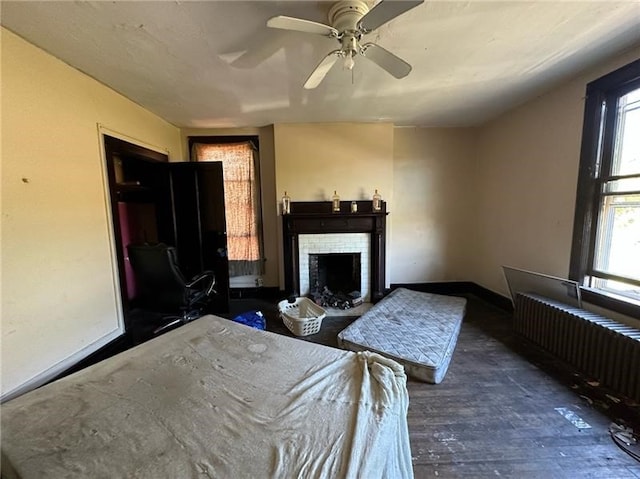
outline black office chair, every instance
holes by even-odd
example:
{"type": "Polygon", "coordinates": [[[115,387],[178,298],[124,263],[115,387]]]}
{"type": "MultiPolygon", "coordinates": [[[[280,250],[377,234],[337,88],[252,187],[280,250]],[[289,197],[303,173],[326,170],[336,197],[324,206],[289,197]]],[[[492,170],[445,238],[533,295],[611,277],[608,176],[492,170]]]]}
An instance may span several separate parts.
{"type": "Polygon", "coordinates": [[[174,315],[165,317],[168,322],[154,330],[153,334],[159,333],[175,325],[188,322],[198,318],[205,312],[215,294],[215,274],[210,271],[204,271],[187,282],[179,269],[176,249],[163,243],[156,244],[133,244],[128,246],[128,253],[130,262],[136,276],[138,293],[135,299],[137,305],[146,310],[162,313],[174,313],[174,315]]]}

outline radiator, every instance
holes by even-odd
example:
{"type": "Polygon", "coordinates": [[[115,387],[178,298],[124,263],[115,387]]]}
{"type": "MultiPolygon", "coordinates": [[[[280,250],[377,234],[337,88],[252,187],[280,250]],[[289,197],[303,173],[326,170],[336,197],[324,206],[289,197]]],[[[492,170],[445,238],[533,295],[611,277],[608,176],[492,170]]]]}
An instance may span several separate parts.
{"type": "Polygon", "coordinates": [[[579,371],[599,381],[602,385],[615,391],[622,395],[640,402],[640,330],[593,313],[533,294],[517,293],[515,303],[514,328],[517,333],[537,344],[560,359],[572,365],[579,371]]]}

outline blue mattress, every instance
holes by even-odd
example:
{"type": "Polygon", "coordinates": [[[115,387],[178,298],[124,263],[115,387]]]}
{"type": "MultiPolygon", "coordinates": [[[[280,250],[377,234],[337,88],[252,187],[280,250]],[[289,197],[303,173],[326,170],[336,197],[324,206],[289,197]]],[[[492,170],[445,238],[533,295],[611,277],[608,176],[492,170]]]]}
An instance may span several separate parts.
{"type": "Polygon", "coordinates": [[[466,299],[457,297],[418,292],[399,287],[378,303],[338,335],[338,344],[344,349],[355,351],[373,351],[388,357],[404,365],[407,374],[417,379],[435,384],[440,383],[443,379],[451,361],[466,308],[466,299]]]}

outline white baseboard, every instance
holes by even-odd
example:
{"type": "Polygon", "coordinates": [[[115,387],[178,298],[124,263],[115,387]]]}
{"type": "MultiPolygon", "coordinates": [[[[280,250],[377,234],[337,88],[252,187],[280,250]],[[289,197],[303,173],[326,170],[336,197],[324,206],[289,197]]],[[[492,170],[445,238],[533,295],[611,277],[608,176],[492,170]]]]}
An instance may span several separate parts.
{"type": "Polygon", "coordinates": [[[39,387],[47,383],[80,361],[120,336],[125,332],[122,328],[118,328],[82,349],[33,377],[17,387],[5,393],[0,396],[0,403],[3,403],[39,387]]]}

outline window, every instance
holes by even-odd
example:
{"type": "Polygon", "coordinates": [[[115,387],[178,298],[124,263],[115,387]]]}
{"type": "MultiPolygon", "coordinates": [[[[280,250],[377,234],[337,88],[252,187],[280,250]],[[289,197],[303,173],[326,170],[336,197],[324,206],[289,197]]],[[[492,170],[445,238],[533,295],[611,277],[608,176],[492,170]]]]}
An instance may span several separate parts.
{"type": "MultiPolygon", "coordinates": [[[[571,265],[571,279],[577,280],[586,288],[587,294],[596,293],[601,297],[617,298],[640,306],[640,60],[588,84],[583,133],[571,265]]],[[[597,296],[584,298],[589,302],[602,303],[597,296]]],[[[599,304],[606,307],[611,304],[599,304]]]]}
{"type": "Polygon", "coordinates": [[[223,163],[223,173],[229,273],[231,277],[254,275],[262,275],[263,269],[262,246],[260,216],[260,195],[256,141],[240,141],[217,143],[210,143],[221,139],[210,138],[208,144],[200,140],[191,141],[192,159],[196,161],[219,161],[223,163]]]}

